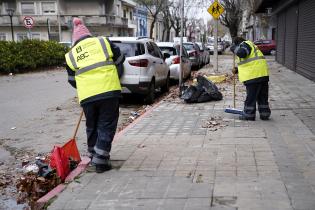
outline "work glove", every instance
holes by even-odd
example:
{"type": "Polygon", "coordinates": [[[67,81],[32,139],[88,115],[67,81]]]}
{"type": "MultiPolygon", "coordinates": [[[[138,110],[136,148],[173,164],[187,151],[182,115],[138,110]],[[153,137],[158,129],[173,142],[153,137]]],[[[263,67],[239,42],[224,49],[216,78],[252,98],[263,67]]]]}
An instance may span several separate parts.
{"type": "Polygon", "coordinates": [[[238,68],[236,67],[235,66],[232,70],[233,75],[234,74],[237,74],[238,72],[238,68]]]}
{"type": "Polygon", "coordinates": [[[230,47],[231,52],[235,53],[234,52],[237,46],[234,44],[230,47]]]}

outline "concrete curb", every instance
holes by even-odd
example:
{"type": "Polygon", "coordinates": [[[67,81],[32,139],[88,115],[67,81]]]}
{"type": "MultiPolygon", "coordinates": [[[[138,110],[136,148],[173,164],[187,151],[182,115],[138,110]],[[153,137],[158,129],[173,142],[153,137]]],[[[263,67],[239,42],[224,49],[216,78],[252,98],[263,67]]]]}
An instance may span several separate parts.
{"type": "MultiPolygon", "coordinates": [[[[86,157],[82,157],[82,159],[77,168],[70,172],[70,174],[66,177],[65,182],[57,186],[45,195],[38,200],[37,199],[35,209],[41,209],[53,198],[59,194],[66,188],[66,184],[65,183],[70,182],[72,181],[83,172],[84,172],[88,165],[90,161],[90,158],[86,157]]],[[[127,130],[128,130],[138,122],[153,111],[162,101],[160,101],[147,110],[145,113],[136,119],[122,130],[117,133],[114,138],[114,140],[117,140],[123,136],[127,130]]]]}

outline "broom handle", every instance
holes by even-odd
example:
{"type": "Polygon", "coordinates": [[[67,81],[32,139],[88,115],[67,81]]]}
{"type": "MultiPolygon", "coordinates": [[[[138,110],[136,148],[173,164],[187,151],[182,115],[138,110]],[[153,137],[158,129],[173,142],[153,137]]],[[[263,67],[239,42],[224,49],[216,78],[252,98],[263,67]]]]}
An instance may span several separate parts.
{"type": "Polygon", "coordinates": [[[76,137],[79,126],[82,119],[83,114],[83,110],[82,110],[78,121],[76,127],[73,137],[74,140],[76,137]]]}
{"type": "MultiPolygon", "coordinates": [[[[233,73],[233,98],[234,102],[233,100],[234,104],[233,102],[234,105],[234,108],[236,108],[236,84],[235,77],[235,73],[233,73]]],[[[233,72],[236,70],[234,70],[235,68],[235,55],[233,52],[233,72]]]]}

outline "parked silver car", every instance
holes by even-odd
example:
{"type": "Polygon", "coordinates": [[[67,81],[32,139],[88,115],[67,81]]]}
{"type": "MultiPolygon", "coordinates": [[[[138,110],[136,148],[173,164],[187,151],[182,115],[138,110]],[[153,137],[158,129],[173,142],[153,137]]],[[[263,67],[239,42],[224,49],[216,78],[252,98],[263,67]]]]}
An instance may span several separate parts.
{"type": "Polygon", "coordinates": [[[189,58],[191,62],[193,67],[195,67],[200,68],[202,65],[202,58],[200,56],[201,53],[198,44],[190,42],[184,42],[183,45],[187,51],[189,56],[189,58]]]}
{"type": "MultiPolygon", "coordinates": [[[[166,53],[170,54],[170,57],[165,60],[170,69],[170,78],[175,80],[179,80],[180,70],[180,45],[170,42],[159,42],[157,44],[162,52],[162,53],[166,53]]],[[[190,77],[191,71],[191,63],[188,56],[187,52],[185,48],[183,48],[183,54],[182,58],[183,64],[183,71],[182,76],[183,74],[183,79],[190,77]]]]}
{"type": "Polygon", "coordinates": [[[200,42],[196,42],[198,45],[200,49],[202,60],[202,65],[206,65],[206,64],[210,63],[210,53],[209,53],[207,48],[205,47],[204,43],[200,42]]]}
{"type": "Polygon", "coordinates": [[[169,89],[170,71],[168,65],[164,62],[165,58],[157,45],[151,39],[138,37],[110,37],[109,39],[120,48],[121,52],[125,55],[126,59],[124,63],[124,72],[120,80],[123,88],[122,93],[135,93],[144,95],[146,103],[150,104],[154,102],[155,95],[155,91],[157,88],[161,88],[161,90],[167,92],[169,89]]]}
{"type": "MultiPolygon", "coordinates": [[[[215,53],[214,52],[214,41],[212,40],[210,40],[206,46],[206,47],[210,53],[211,54],[215,53]]],[[[218,41],[218,54],[221,54],[219,55],[223,54],[224,50],[225,50],[224,47],[223,43],[220,41],[218,41]]]]}

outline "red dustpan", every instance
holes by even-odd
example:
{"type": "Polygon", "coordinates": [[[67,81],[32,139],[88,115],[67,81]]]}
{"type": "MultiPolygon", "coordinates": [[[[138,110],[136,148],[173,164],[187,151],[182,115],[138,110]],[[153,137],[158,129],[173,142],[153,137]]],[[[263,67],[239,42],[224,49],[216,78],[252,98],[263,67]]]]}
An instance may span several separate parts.
{"type": "Polygon", "coordinates": [[[64,151],[66,156],[72,160],[78,162],[82,161],[81,160],[80,154],[78,149],[75,138],[76,140],[76,135],[83,115],[83,109],[80,115],[79,120],[76,126],[76,128],[73,137],[64,144],[62,148],[63,148],[64,151]]]}

